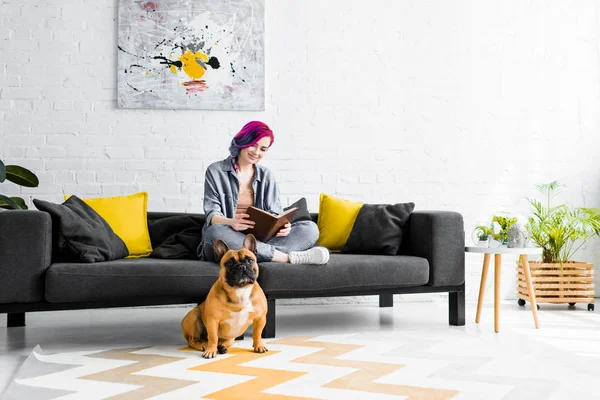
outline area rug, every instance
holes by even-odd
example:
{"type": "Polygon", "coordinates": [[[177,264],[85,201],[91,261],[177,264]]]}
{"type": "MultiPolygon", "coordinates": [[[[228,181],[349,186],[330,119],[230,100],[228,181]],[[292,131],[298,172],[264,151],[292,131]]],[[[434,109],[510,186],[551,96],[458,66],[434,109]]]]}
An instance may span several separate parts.
{"type": "Polygon", "coordinates": [[[547,324],[538,330],[529,327],[506,329],[497,335],[474,324],[463,327],[280,338],[265,341],[269,350],[265,355],[251,352],[251,338],[236,342],[227,354],[207,361],[197,351],[184,347],[179,343],[162,346],[142,346],[131,348],[108,348],[52,354],[45,353],[39,346],[34,349],[3,394],[2,399],[262,399],[488,399],[591,399],[598,395],[594,385],[600,359],[600,330],[597,316],[583,317],[580,313],[575,330],[568,326],[575,321],[568,317],[556,325],[547,324]],[[585,344],[595,347],[589,352],[585,344]]]}

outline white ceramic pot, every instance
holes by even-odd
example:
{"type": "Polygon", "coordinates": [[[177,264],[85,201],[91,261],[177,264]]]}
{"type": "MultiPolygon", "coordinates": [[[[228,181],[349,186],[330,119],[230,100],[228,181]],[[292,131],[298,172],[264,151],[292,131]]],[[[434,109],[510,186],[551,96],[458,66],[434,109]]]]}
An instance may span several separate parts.
{"type": "Polygon", "coordinates": [[[493,248],[498,248],[502,246],[502,242],[498,241],[494,239],[491,239],[489,242],[489,243],[488,247],[493,248]]]}
{"type": "Polygon", "coordinates": [[[488,244],[489,240],[479,240],[475,242],[475,245],[479,247],[488,247],[488,244]]]}

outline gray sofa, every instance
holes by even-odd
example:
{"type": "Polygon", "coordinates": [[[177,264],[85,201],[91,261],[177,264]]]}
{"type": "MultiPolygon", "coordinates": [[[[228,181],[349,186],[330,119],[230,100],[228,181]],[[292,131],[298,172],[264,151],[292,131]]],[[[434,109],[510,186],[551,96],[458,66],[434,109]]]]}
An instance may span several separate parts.
{"type": "MultiPolygon", "coordinates": [[[[0,211],[0,313],[8,313],[8,327],[24,326],[26,312],[116,307],[198,303],[203,300],[218,276],[219,268],[215,263],[192,260],[173,260],[146,258],[94,263],[65,263],[53,261],[53,230],[50,215],[42,211],[0,211]]],[[[464,235],[463,218],[459,213],[444,211],[414,211],[409,219],[408,236],[404,238],[401,254],[396,256],[332,254],[329,263],[323,266],[305,265],[283,266],[273,262],[261,263],[259,281],[267,297],[269,309],[267,325],[263,333],[265,338],[275,337],[276,299],[292,298],[379,295],[379,307],[393,306],[393,294],[449,292],[449,324],[454,325],[465,325],[465,290],[464,235]]],[[[152,221],[181,213],[150,213],[147,218],[152,221]]],[[[317,221],[318,214],[311,214],[313,220],[317,221]]]]}

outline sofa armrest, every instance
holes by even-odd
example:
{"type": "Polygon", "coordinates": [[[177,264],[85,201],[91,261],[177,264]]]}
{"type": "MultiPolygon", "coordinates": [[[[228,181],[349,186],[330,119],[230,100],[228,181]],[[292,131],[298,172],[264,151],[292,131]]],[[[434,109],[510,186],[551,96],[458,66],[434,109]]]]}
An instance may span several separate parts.
{"type": "Polygon", "coordinates": [[[462,215],[456,212],[446,211],[416,211],[411,214],[410,221],[410,231],[409,235],[414,256],[425,257],[429,262],[430,271],[429,286],[452,286],[464,284],[465,278],[465,251],[464,224],[462,215]]]}
{"type": "Polygon", "coordinates": [[[52,222],[49,214],[41,211],[16,211],[0,211],[0,303],[15,303],[36,302],[44,300],[45,273],[51,262],[52,250],[52,222]]]}

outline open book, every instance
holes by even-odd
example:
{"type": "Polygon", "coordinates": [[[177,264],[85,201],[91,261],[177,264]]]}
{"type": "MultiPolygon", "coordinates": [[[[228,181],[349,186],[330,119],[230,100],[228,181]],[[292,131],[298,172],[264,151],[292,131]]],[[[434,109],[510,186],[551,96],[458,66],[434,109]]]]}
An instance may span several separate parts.
{"type": "Polygon", "coordinates": [[[291,219],[298,209],[297,207],[292,208],[277,216],[250,205],[246,212],[250,216],[247,218],[255,222],[255,226],[252,228],[245,231],[246,234],[253,234],[258,241],[266,242],[275,236],[291,219]]]}

